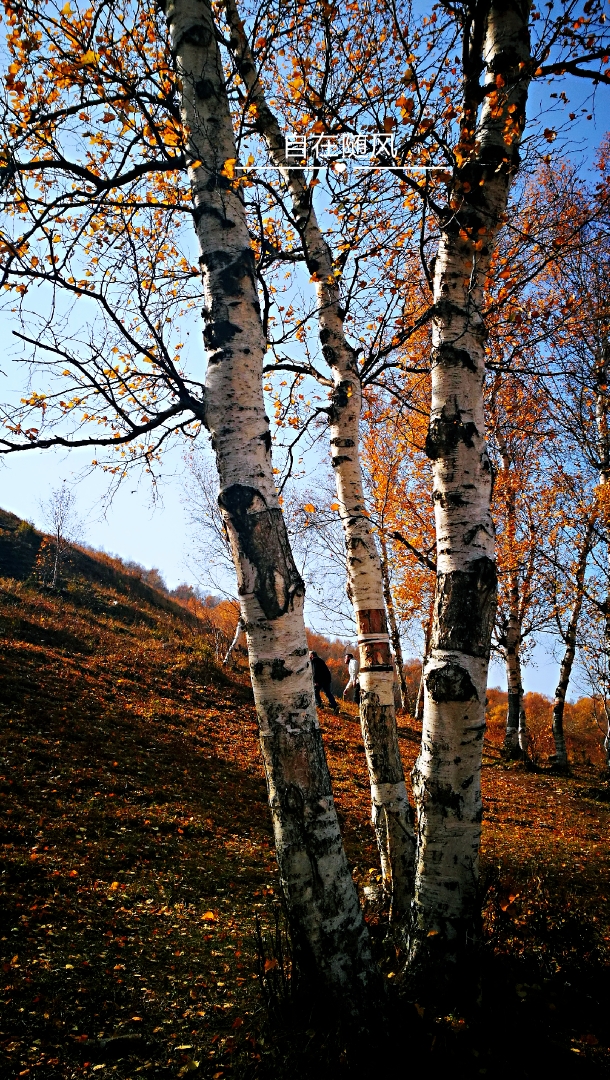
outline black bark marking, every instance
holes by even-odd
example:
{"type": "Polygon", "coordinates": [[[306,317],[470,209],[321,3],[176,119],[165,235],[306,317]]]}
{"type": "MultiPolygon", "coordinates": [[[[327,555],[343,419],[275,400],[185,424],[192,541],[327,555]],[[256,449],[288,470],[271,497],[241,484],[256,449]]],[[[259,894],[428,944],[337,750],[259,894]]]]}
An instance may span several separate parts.
{"type": "Polygon", "coordinates": [[[344,462],[352,460],[348,455],[344,455],[342,456],[336,456],[331,458],[331,464],[332,468],[336,468],[340,466],[344,462]]]}
{"type": "Polygon", "coordinates": [[[185,30],[174,42],[172,51],[174,55],[180,55],[183,45],[192,45],[196,47],[208,48],[214,38],[209,28],[202,25],[195,24],[185,30]]]}
{"type": "Polygon", "coordinates": [[[456,348],[450,344],[442,344],[438,348],[433,350],[432,357],[432,365],[443,364],[453,367],[463,367],[475,372],[476,370],[476,364],[468,351],[456,348]]]}
{"type": "Polygon", "coordinates": [[[211,349],[221,348],[227,344],[238,334],[243,333],[242,328],[226,320],[216,320],[205,327],[203,335],[206,348],[211,349]]]}
{"type": "Polygon", "coordinates": [[[431,420],[425,444],[425,450],[428,457],[433,460],[446,457],[453,453],[461,442],[469,448],[474,447],[473,439],[478,434],[476,426],[473,422],[462,423],[460,410],[456,407],[450,413],[444,405],[441,415],[431,420]]]}
{"type": "MultiPolygon", "coordinates": [[[[217,190],[228,190],[231,186],[231,179],[219,172],[212,172],[203,188],[208,192],[211,192],[217,190]]],[[[219,213],[216,212],[220,220],[222,220],[219,213]]]]}
{"type": "Polygon", "coordinates": [[[433,494],[433,500],[438,503],[444,508],[453,507],[460,507],[466,505],[462,492],[458,491],[435,491],[433,494]]]}
{"type": "Polygon", "coordinates": [[[426,677],[426,685],[433,700],[437,703],[460,701],[466,701],[479,698],[476,689],[467,670],[456,664],[448,663],[439,668],[433,669],[426,677]]]}
{"type": "Polygon", "coordinates": [[[332,422],[338,419],[341,410],[349,404],[351,393],[351,385],[349,381],[344,380],[335,386],[331,399],[331,404],[328,410],[329,420],[332,422]]]}
{"type": "Polygon", "coordinates": [[[286,678],[290,677],[295,673],[290,669],[286,668],[284,658],[274,658],[271,662],[267,661],[258,661],[254,664],[253,669],[255,675],[260,678],[265,673],[265,669],[270,668],[269,674],[271,679],[277,681],[282,681],[286,678]]]}
{"type": "Polygon", "coordinates": [[[331,439],[331,445],[344,448],[350,448],[355,446],[354,440],[347,438],[338,438],[331,439]]]}
{"type": "Polygon", "coordinates": [[[270,453],[272,444],[272,440],[270,432],[266,431],[259,436],[265,447],[267,453],[270,453]]]}
{"type": "Polygon", "coordinates": [[[213,96],[217,96],[217,92],[212,82],[207,79],[201,79],[195,83],[194,89],[197,96],[200,100],[206,100],[213,96]]]}
{"type": "Polygon", "coordinates": [[[489,529],[485,525],[478,523],[466,531],[463,535],[463,542],[468,545],[472,544],[476,537],[478,532],[489,533],[489,529]]]}
{"type": "Polygon", "coordinates": [[[463,308],[451,301],[445,298],[440,298],[432,307],[430,313],[431,317],[436,317],[445,322],[450,322],[453,316],[463,317],[465,313],[463,308]]]}
{"type": "MultiPolygon", "coordinates": [[[[223,229],[229,230],[235,227],[235,223],[228,218],[216,208],[207,204],[203,205],[197,201],[193,207],[192,214],[195,226],[197,227],[205,216],[217,218],[223,229]]],[[[222,186],[226,187],[230,181],[228,181],[222,186]]],[[[212,187],[222,185],[217,185],[213,183],[212,187]]],[[[199,260],[202,264],[203,256],[199,260]]],[[[208,181],[207,189],[210,190],[208,181]]]]}
{"type": "MultiPolygon", "coordinates": [[[[266,508],[260,511],[250,512],[251,505],[263,497],[255,488],[235,484],[224,490],[219,497],[219,505],[227,514],[235,531],[243,556],[255,570],[254,594],[266,618],[272,620],[286,613],[292,606],[295,597],[304,595],[305,587],[294,562],[282,514],[280,508],[266,508]]],[[[245,588],[241,580],[238,591],[243,595],[245,588]]]]}
{"type": "Polygon", "coordinates": [[[434,624],[430,648],[457,651],[479,657],[489,657],[492,627],[495,616],[497,579],[495,563],[485,556],[473,561],[467,570],[458,570],[445,574],[439,573],[437,577],[434,624]]]}
{"type": "Polygon", "coordinates": [[[253,252],[249,248],[241,251],[236,258],[226,252],[219,250],[208,252],[200,258],[201,265],[205,267],[210,274],[216,274],[223,293],[232,296],[241,296],[243,292],[243,282],[244,278],[254,279],[254,259],[253,252]]]}
{"type": "MultiPolygon", "coordinates": [[[[425,803],[441,809],[446,817],[451,811],[460,820],[462,816],[463,797],[448,784],[444,784],[439,782],[433,783],[426,787],[425,803]]],[[[451,880],[446,884],[451,887],[451,880]]]]}

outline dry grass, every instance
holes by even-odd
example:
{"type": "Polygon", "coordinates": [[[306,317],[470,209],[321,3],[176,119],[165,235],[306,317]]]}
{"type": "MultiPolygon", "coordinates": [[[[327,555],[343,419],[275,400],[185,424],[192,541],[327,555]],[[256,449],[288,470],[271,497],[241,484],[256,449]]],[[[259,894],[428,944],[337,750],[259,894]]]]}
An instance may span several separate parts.
{"type": "MultiPolygon", "coordinates": [[[[9,578],[0,581],[2,794],[2,1048],[7,1076],[81,1077],[200,1076],[209,1078],[356,1075],[359,1069],[346,1045],[310,1030],[303,1016],[268,1022],[256,973],[255,914],[269,925],[278,887],[251,694],[243,671],[228,678],[220,672],[191,615],[131,595],[126,588],[75,577],[60,595],[9,578]]],[[[538,1075],[544,1064],[591,1077],[608,1066],[608,1035],[602,986],[607,993],[610,889],[609,794],[597,768],[578,764],[571,778],[504,763],[492,738],[487,745],[483,777],[486,812],[483,847],[484,941],[468,990],[452,999],[402,981],[400,952],[386,943],[383,910],[367,910],[380,961],[390,989],[400,1053],[438,1074],[451,1064],[454,1075],[538,1075]],[[534,1038],[538,1049],[522,1050],[534,1038]]],[[[360,886],[377,877],[361,738],[354,707],[347,704],[340,715],[320,714],[347,848],[360,886]]],[[[418,732],[409,717],[399,723],[406,767],[417,754],[418,732]]]]}

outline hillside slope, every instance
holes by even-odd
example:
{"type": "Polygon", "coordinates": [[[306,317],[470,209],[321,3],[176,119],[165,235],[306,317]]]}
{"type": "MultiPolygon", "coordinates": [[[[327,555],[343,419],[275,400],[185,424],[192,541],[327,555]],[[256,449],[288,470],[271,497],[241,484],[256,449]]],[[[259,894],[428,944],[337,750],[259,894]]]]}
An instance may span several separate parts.
{"type": "MultiPolygon", "coordinates": [[[[193,614],[103,557],[72,548],[60,590],[42,588],[35,568],[43,537],[10,514],[2,513],[0,540],[0,793],[3,866],[0,903],[4,914],[1,949],[6,981],[0,1039],[10,1076],[43,1066],[45,1076],[76,1076],[104,1063],[110,1075],[131,1076],[135,1066],[168,1077],[201,1056],[203,1043],[207,1062],[232,1061],[239,1035],[244,1058],[261,1060],[254,1035],[238,1021],[261,1012],[254,952],[254,915],[269,921],[278,886],[263,773],[259,758],[251,690],[244,670],[227,676],[215,663],[206,628],[193,614]]],[[[372,860],[366,796],[358,807],[366,861],[372,860]]],[[[351,806],[353,791],[367,792],[364,763],[358,753],[357,775],[342,803],[351,806]]],[[[359,727],[350,723],[351,744],[359,744],[359,727]]]]}
{"type": "MultiPolygon", "coordinates": [[[[358,1075],[358,1069],[334,1043],[315,1050],[306,1015],[297,1034],[267,1025],[256,970],[255,916],[272,925],[278,886],[251,693],[244,669],[228,675],[216,666],[205,626],[193,614],[103,557],[75,549],[60,590],[43,589],[35,567],[43,538],[9,515],[2,515],[0,594],[0,826],[3,989],[0,1040],[6,1076],[133,1078],[137,1072],[157,1077],[249,1078],[358,1075]]],[[[503,764],[493,743],[487,745],[483,775],[486,816],[484,832],[485,929],[479,982],[472,1001],[462,994],[454,1009],[420,997],[412,1001],[400,978],[401,954],[384,946],[384,916],[375,895],[377,861],[369,817],[369,793],[355,707],[344,704],[341,715],[320,714],[346,846],[399,1011],[398,1030],[423,1068],[452,1066],[455,1076],[475,1072],[537,1077],[542,1067],[590,1077],[607,1068],[609,1032],[602,987],[607,987],[610,879],[607,788],[592,767],[579,766],[572,778],[503,764]],[[518,1030],[522,1040],[507,1046],[507,1036],[518,1030]]],[[[420,735],[409,717],[400,718],[400,738],[406,767],[412,766],[420,735]]]]}

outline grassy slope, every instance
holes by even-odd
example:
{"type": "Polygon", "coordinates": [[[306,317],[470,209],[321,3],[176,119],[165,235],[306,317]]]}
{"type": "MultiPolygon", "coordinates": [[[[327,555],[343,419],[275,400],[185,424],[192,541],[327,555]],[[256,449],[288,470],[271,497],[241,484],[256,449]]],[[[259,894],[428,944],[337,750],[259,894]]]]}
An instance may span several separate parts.
{"type": "MultiPolygon", "coordinates": [[[[278,888],[250,691],[243,671],[228,679],[215,665],[200,626],[188,612],[101,558],[75,551],[69,580],[60,593],[43,590],[32,576],[41,539],[5,515],[0,521],[0,558],[11,575],[0,579],[0,630],[3,662],[0,678],[2,897],[2,1045],[8,1075],[125,1077],[195,1075],[208,1077],[297,1075],[310,1052],[312,1075],[329,1075],[319,1063],[336,1048],[308,1052],[305,1034],[271,1040],[255,971],[254,914],[269,922],[278,888]]],[[[427,1065],[461,1062],[464,1071],[502,1075],[503,1062],[527,1077],[554,1063],[588,1076],[607,1063],[608,1029],[602,1003],[608,972],[610,861],[607,789],[593,768],[580,767],[570,779],[504,766],[493,743],[488,745],[483,776],[487,814],[484,837],[485,936],[476,992],[454,1006],[441,1007],[434,993],[414,995],[400,979],[400,958],[377,942],[385,973],[392,976],[402,1033],[427,1065]],[[524,1053],[521,1043],[532,1036],[538,1049],[524,1053]]],[[[368,816],[368,791],[359,730],[352,705],[340,716],[320,714],[348,851],[360,885],[375,881],[375,856],[368,816]]],[[[418,733],[406,717],[400,725],[405,764],[411,766],[417,750],[418,733]]],[[[372,905],[368,917],[374,931],[384,920],[372,905]]],[[[350,1067],[335,1058],[334,1074],[350,1067]]]]}

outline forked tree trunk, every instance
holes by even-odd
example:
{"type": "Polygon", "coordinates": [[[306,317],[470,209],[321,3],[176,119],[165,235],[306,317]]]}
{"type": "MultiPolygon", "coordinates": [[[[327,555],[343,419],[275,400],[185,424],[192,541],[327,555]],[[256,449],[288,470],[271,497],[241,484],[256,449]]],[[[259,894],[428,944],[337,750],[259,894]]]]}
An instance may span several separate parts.
{"type": "Polygon", "coordinates": [[[204,419],[211,433],[220,477],[219,501],[231,541],[248,644],[251,671],[281,879],[300,962],[317,977],[319,985],[352,1005],[376,978],[367,933],[342,844],[315,707],[303,616],[304,586],[294,563],[273,480],[270,452],[271,440],[262,394],[262,364],[266,346],[261,323],[252,252],[241,193],[223,173],[225,162],[236,157],[232,125],[211,10],[207,0],[175,0],[164,5],[172,47],[182,81],[182,113],[189,135],[188,151],[192,158],[191,181],[205,295],[205,342],[208,358],[204,419]]]}
{"type": "Polygon", "coordinates": [[[391,586],[386,540],[382,532],[380,532],[381,564],[384,595],[390,630],[390,634],[400,692],[402,710],[406,711],[409,707],[409,695],[405,676],[403,655],[391,586]]]}
{"type": "Polygon", "coordinates": [[[485,71],[486,94],[479,122],[479,80],[467,72],[465,116],[451,211],[444,220],[434,270],[434,301],[431,416],[426,448],[433,465],[438,567],[431,648],[425,665],[425,704],[421,751],[413,772],[418,804],[418,844],[410,955],[422,963],[429,952],[451,959],[471,940],[477,925],[479,849],[482,812],[480,780],[488,664],[497,597],[493,526],[490,513],[491,467],[486,447],[483,392],[485,367],[482,284],[505,209],[511,176],[518,166],[518,146],[524,123],[530,56],[528,25],[529,3],[513,0],[491,0],[481,49],[469,62],[476,72],[479,60],[485,71]]]}
{"type": "Polygon", "coordinates": [[[552,762],[556,768],[566,769],[569,764],[564,734],[563,722],[566,697],[575,657],[578,625],[584,597],[584,584],[587,562],[591,549],[596,520],[595,513],[588,521],[576,570],[574,585],[575,597],[564,639],[565,649],[560,668],[559,678],[553,703],[552,730],[555,747],[555,754],[552,762]]]}
{"type": "Polygon", "coordinates": [[[272,160],[279,166],[291,196],[293,219],[302,241],[306,264],[316,287],[321,348],[333,375],[333,391],[329,410],[331,457],[347,552],[348,594],[356,614],[360,663],[360,715],[371,789],[372,815],[380,856],[384,888],[391,900],[391,919],[401,919],[408,911],[412,890],[415,838],[397,736],[393,683],[394,678],[384,600],[380,560],[366,508],[359,453],[359,433],[362,393],[355,352],[346,340],[340,297],[331,251],[317,222],[310,188],[302,171],[291,168],[285,154],[285,141],[277,120],[267,102],[234,0],[226,0],[225,8],[231,31],[231,43],[239,73],[247,88],[259,133],[265,138],[272,160]]]}

